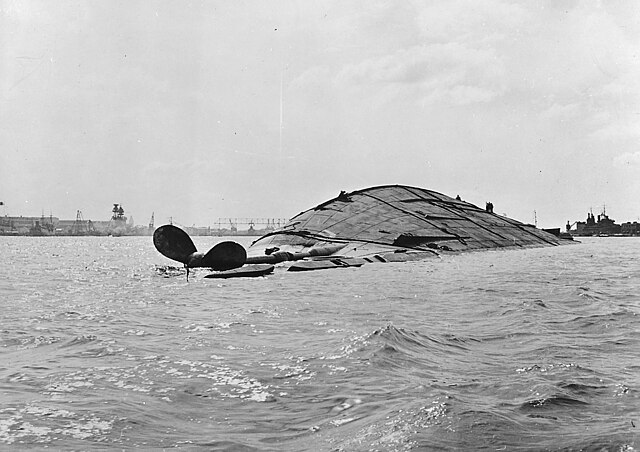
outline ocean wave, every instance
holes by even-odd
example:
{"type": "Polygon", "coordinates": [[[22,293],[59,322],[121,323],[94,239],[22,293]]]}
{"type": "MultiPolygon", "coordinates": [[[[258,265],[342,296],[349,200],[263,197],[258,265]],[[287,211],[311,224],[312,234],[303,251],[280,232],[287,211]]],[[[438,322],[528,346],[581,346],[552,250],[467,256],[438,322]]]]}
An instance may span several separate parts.
{"type": "Polygon", "coordinates": [[[429,335],[416,331],[409,330],[404,328],[398,328],[392,325],[388,325],[371,333],[369,337],[370,340],[377,339],[382,340],[386,348],[398,351],[415,352],[438,349],[440,350],[451,349],[456,349],[460,351],[465,351],[469,349],[469,344],[475,342],[479,342],[477,339],[466,337],[457,336],[452,334],[446,335],[429,335]]]}
{"type": "Polygon", "coordinates": [[[416,378],[427,378],[431,380],[438,378],[436,370],[445,366],[455,355],[459,361],[466,361],[470,359],[469,355],[472,348],[478,341],[473,338],[452,334],[430,334],[391,325],[375,330],[366,337],[354,357],[363,360],[381,370],[385,370],[397,374],[412,375],[416,378]]]}
{"type": "Polygon", "coordinates": [[[8,338],[4,338],[0,340],[0,348],[10,348],[14,347],[18,349],[24,349],[35,348],[55,344],[63,340],[60,336],[49,336],[39,335],[37,336],[18,337],[8,338]]]}
{"type": "Polygon", "coordinates": [[[1,410],[2,418],[0,422],[0,442],[10,445],[21,444],[45,444],[54,443],[62,438],[67,438],[77,440],[85,440],[89,438],[101,438],[110,433],[116,420],[101,418],[92,414],[85,414],[38,403],[30,403],[19,409],[10,407],[1,410]]]}
{"type": "Polygon", "coordinates": [[[187,441],[183,442],[178,446],[185,447],[190,446],[192,447],[203,448],[208,451],[231,451],[254,452],[258,451],[263,452],[266,450],[262,447],[256,447],[248,445],[247,442],[227,440],[216,440],[212,441],[207,441],[194,443],[193,441],[187,441]]]}
{"type": "MultiPolygon", "coordinates": [[[[447,441],[439,441],[440,433],[450,429],[450,418],[448,397],[435,397],[430,403],[405,405],[387,410],[383,410],[374,415],[364,418],[360,423],[345,431],[332,431],[329,443],[333,451],[400,451],[423,450],[423,441],[425,437],[436,440],[439,447],[432,447],[434,443],[430,443],[427,450],[436,450],[441,448],[447,441]]],[[[341,427],[352,422],[357,419],[352,416],[344,418],[343,422],[331,423],[335,427],[341,427]]]]}
{"type": "Polygon", "coordinates": [[[553,452],[573,452],[577,451],[584,452],[636,452],[636,441],[632,438],[625,438],[626,435],[599,435],[598,437],[586,439],[570,439],[564,438],[560,441],[562,445],[550,445],[544,449],[553,452]]]}
{"type": "Polygon", "coordinates": [[[590,384],[574,382],[561,382],[557,385],[564,390],[571,392],[573,394],[590,397],[599,394],[603,390],[609,388],[605,385],[599,384],[590,384]]]}
{"type": "Polygon", "coordinates": [[[561,407],[582,406],[590,404],[583,400],[561,393],[557,393],[550,395],[525,401],[520,406],[521,409],[525,410],[547,408],[551,409],[557,407],[561,407]]]}
{"type": "Polygon", "coordinates": [[[566,322],[569,324],[577,323],[581,327],[598,326],[605,325],[609,322],[635,321],[636,312],[626,309],[620,309],[612,312],[586,315],[579,315],[574,317],[566,322]]]}
{"type": "Polygon", "coordinates": [[[93,335],[81,335],[83,336],[78,336],[71,339],[61,345],[62,348],[79,346],[94,342],[98,340],[97,336],[93,335]]]}

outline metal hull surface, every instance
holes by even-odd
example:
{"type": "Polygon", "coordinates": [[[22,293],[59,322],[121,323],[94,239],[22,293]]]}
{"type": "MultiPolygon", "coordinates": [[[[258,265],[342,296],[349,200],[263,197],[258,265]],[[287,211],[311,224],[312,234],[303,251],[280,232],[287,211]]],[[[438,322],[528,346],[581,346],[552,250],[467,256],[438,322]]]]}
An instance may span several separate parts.
{"type": "Polygon", "coordinates": [[[337,197],[299,214],[293,218],[282,228],[257,239],[247,250],[248,260],[257,259],[275,253],[304,253],[314,249],[343,246],[331,256],[347,258],[363,258],[369,262],[402,261],[437,256],[444,253],[500,249],[556,246],[572,242],[548,232],[486,210],[467,202],[425,189],[400,185],[389,185],[369,188],[348,193],[342,192],[337,197]]]}

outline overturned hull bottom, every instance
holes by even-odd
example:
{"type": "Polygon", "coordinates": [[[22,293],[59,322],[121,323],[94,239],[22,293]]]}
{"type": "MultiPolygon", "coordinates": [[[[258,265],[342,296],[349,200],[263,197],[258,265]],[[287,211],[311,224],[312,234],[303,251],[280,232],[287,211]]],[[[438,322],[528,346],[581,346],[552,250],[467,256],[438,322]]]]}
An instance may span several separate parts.
{"type": "Polygon", "coordinates": [[[291,271],[305,271],[360,267],[368,263],[414,261],[454,253],[556,246],[572,243],[559,234],[559,230],[546,231],[494,213],[490,202],[484,210],[457,197],[455,199],[433,191],[401,185],[389,185],[369,188],[348,193],[342,191],[337,197],[301,213],[294,217],[284,226],[257,239],[246,249],[237,243],[228,241],[219,243],[205,253],[199,252],[187,234],[173,225],[160,226],[154,233],[154,243],[159,252],[169,258],[183,263],[186,268],[205,267],[217,272],[208,277],[214,278],[227,278],[261,276],[271,273],[275,264],[291,271]]]}

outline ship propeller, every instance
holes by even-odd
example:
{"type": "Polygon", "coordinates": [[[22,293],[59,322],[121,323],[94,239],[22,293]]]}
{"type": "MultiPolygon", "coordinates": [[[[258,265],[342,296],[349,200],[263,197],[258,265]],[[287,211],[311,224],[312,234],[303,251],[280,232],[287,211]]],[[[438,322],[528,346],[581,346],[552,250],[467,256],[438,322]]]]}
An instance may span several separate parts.
{"type": "Polygon", "coordinates": [[[162,225],[154,231],[153,240],[156,249],[167,258],[183,263],[186,268],[207,267],[217,271],[223,271],[241,267],[245,264],[247,257],[246,250],[240,244],[230,241],[221,242],[212,247],[206,254],[198,252],[192,240],[186,232],[179,228],[173,225],[162,225]]]}

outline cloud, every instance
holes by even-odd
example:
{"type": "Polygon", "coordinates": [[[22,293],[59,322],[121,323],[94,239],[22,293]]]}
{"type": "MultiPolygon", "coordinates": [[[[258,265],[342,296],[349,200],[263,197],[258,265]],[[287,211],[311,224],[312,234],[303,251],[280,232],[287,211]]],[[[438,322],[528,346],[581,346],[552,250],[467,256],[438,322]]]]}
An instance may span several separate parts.
{"type": "Polygon", "coordinates": [[[391,89],[398,95],[419,99],[421,103],[446,102],[460,105],[477,102],[487,102],[492,100],[504,91],[504,66],[496,54],[492,49],[477,49],[465,44],[452,42],[416,46],[406,49],[400,49],[390,54],[366,59],[357,63],[347,65],[333,78],[336,86],[365,91],[373,94],[391,89]]]}
{"type": "Polygon", "coordinates": [[[622,140],[640,137],[640,125],[637,120],[640,107],[640,61],[637,50],[640,44],[637,33],[629,33],[627,21],[633,22],[633,17],[637,18],[639,9],[610,5],[603,7],[581,2],[573,8],[549,9],[547,24],[537,40],[546,54],[528,53],[532,60],[523,65],[523,70],[527,70],[534,86],[532,94],[540,93],[541,118],[552,121],[556,118],[572,122],[573,128],[582,130],[582,136],[601,141],[622,140]]]}
{"type": "Polygon", "coordinates": [[[589,134],[589,137],[597,140],[608,141],[632,139],[640,138],[640,124],[638,123],[636,118],[617,118],[614,120],[610,120],[589,134]]]}
{"type": "MultiPolygon", "coordinates": [[[[351,9],[346,5],[335,9],[341,12],[338,20],[331,23],[330,31],[320,35],[323,40],[328,39],[324,53],[332,55],[331,63],[323,59],[296,79],[297,86],[309,83],[308,87],[323,93],[353,94],[355,100],[366,99],[367,104],[380,106],[390,102],[411,102],[421,107],[431,104],[465,105],[490,102],[500,97],[508,86],[506,64],[498,45],[506,39],[510,40],[514,30],[527,21],[528,13],[525,8],[500,1],[476,2],[454,1],[444,4],[409,1],[404,3],[368,2],[364,8],[351,9]]],[[[329,16],[335,16],[336,11],[331,11],[329,16]]]]}
{"type": "Polygon", "coordinates": [[[581,107],[579,103],[575,102],[574,103],[564,104],[554,103],[541,113],[541,118],[549,121],[556,122],[562,122],[566,121],[571,120],[579,115],[581,107]]]}
{"type": "Polygon", "coordinates": [[[326,43],[320,58],[296,80],[301,85],[314,82],[306,87],[319,91],[316,99],[352,93],[355,101],[366,98],[367,104],[380,106],[395,101],[414,101],[418,106],[487,104],[500,99],[502,103],[515,105],[517,109],[534,108],[544,115],[554,114],[550,109],[565,105],[587,117],[624,100],[637,99],[640,70],[638,66],[636,33],[624,33],[624,8],[615,9],[583,4],[561,6],[544,2],[517,4],[495,0],[472,2],[456,0],[444,3],[405,2],[400,5],[383,2],[368,3],[365,8],[336,5],[328,10],[328,17],[335,19],[324,27],[315,24],[316,38],[326,43]]]}
{"type": "Polygon", "coordinates": [[[613,166],[617,168],[625,169],[640,170],[640,151],[635,152],[627,152],[623,154],[616,156],[613,160],[613,166]]]}
{"type": "Polygon", "coordinates": [[[531,15],[524,6],[505,2],[500,0],[485,0],[481,2],[473,2],[462,0],[454,0],[445,2],[436,2],[429,5],[418,3],[416,19],[422,38],[432,41],[441,42],[448,42],[452,41],[473,43],[486,45],[487,42],[494,42],[508,37],[512,38],[515,33],[521,25],[526,25],[531,15]]]}

